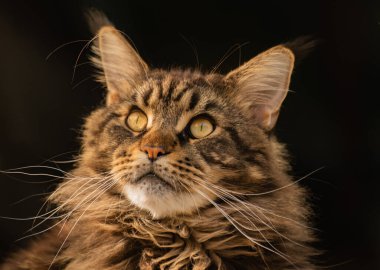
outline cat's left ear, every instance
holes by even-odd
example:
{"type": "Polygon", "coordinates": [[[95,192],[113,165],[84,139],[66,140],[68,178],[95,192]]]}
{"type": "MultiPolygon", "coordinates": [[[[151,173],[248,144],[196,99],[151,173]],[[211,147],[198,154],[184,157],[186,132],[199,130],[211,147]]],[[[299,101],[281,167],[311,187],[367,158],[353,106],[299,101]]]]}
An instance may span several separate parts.
{"type": "Polygon", "coordinates": [[[242,108],[249,117],[265,130],[270,130],[274,127],[278,117],[281,105],[287,95],[290,79],[294,64],[294,55],[289,49],[284,46],[280,45],[266,51],[260,54],[236,69],[226,75],[225,80],[232,85],[231,98],[235,100],[236,104],[242,108]]]}
{"type": "Polygon", "coordinates": [[[93,50],[96,55],[92,60],[101,71],[100,81],[106,85],[108,91],[106,102],[108,106],[118,102],[123,96],[131,95],[134,89],[146,76],[148,69],[147,65],[133,48],[123,35],[115,28],[111,25],[108,25],[101,27],[97,34],[93,50]]]}

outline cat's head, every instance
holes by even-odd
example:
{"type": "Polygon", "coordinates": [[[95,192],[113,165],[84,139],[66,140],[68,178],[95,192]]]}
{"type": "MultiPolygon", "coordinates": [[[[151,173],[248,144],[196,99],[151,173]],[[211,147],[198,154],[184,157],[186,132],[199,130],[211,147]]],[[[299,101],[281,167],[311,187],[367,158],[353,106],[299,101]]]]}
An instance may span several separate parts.
{"type": "Polygon", "coordinates": [[[226,192],[236,192],[233,194],[259,193],[274,189],[279,184],[274,181],[275,167],[284,168],[284,164],[277,162],[278,146],[270,134],[278,118],[280,107],[288,91],[289,83],[294,61],[293,53],[284,46],[277,46],[260,54],[226,75],[187,70],[166,70],[150,69],[121,33],[112,26],[103,26],[98,33],[96,41],[94,62],[101,71],[100,77],[107,90],[106,104],[94,112],[87,120],[84,132],[82,166],[86,166],[101,174],[112,175],[116,182],[116,196],[124,197],[139,208],[148,211],[156,218],[170,217],[178,215],[197,213],[200,208],[211,205],[226,192]]]}

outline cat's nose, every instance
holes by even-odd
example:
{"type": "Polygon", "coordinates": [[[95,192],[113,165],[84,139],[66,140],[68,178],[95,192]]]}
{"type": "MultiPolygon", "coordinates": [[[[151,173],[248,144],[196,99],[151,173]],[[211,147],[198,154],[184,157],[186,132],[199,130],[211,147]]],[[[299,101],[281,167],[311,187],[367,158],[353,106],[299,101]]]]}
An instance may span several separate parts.
{"type": "Polygon", "coordinates": [[[158,157],[169,153],[165,151],[163,147],[159,146],[153,146],[145,145],[141,147],[141,150],[146,153],[147,153],[148,157],[151,161],[155,161],[158,157]]]}

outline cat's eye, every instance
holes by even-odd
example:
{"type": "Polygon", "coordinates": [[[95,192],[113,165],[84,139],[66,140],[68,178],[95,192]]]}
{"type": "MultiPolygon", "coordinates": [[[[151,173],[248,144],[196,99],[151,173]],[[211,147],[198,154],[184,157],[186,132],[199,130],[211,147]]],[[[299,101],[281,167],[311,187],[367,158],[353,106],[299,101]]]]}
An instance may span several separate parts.
{"type": "Polygon", "coordinates": [[[146,128],[148,120],[147,117],[142,111],[138,110],[133,110],[129,115],[126,120],[126,123],[130,129],[136,132],[140,132],[142,131],[146,128]]]}
{"type": "Polygon", "coordinates": [[[190,129],[189,127],[192,136],[197,139],[203,138],[209,135],[213,132],[214,128],[214,126],[210,120],[205,117],[201,117],[197,118],[191,122],[190,129]]]}

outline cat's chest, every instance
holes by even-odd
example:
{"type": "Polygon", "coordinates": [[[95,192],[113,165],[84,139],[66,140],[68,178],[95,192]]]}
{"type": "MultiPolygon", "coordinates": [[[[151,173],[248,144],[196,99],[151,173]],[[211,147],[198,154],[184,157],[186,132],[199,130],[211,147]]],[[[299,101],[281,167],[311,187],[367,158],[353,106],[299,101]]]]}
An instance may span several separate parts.
{"type": "Polygon", "coordinates": [[[196,224],[194,223],[190,224],[183,222],[174,222],[170,224],[143,224],[146,226],[135,226],[132,230],[128,230],[124,232],[125,239],[134,243],[140,269],[165,269],[232,269],[234,258],[238,257],[242,258],[248,256],[256,259],[259,255],[257,248],[229,226],[229,224],[222,222],[205,224],[201,223],[196,224]],[[232,267],[228,268],[222,268],[226,261],[232,267]]]}

